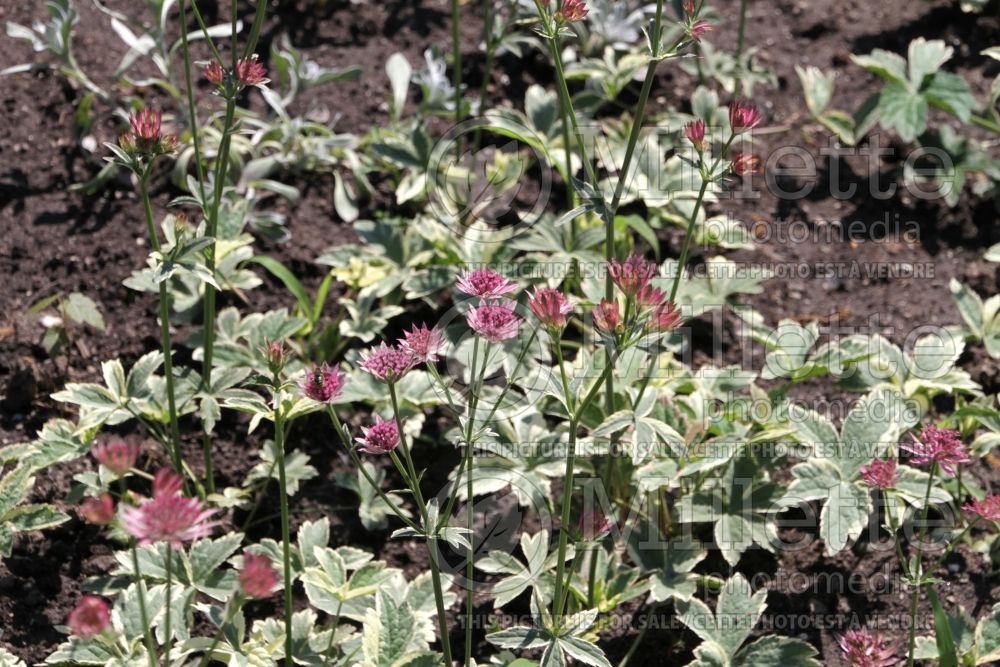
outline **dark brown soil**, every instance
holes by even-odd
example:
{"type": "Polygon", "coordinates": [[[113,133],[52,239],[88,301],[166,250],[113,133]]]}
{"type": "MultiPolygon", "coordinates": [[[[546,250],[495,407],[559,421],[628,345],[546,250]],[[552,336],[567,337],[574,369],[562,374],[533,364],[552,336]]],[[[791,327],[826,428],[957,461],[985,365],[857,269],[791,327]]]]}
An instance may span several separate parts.
{"type": "MultiPolygon", "coordinates": [[[[121,283],[146,257],[141,207],[126,181],[93,196],[67,193],[67,187],[94,174],[94,159],[85,157],[72,133],[72,107],[80,93],[55,73],[40,72],[4,78],[0,111],[0,262],[5,283],[0,299],[0,445],[28,440],[60,407],[47,396],[67,382],[97,379],[101,360],[119,357],[127,364],[158,345],[153,300],[125,289],[121,283]],[[40,346],[41,326],[26,310],[38,299],[59,292],[81,291],[101,304],[108,332],[77,331],[68,354],[49,360],[40,346]]],[[[763,294],[745,299],[772,323],[785,316],[882,333],[900,344],[919,326],[955,324],[959,319],[946,285],[954,276],[987,295],[997,292],[997,266],[980,259],[985,246],[1000,240],[993,203],[963,199],[955,210],[900,194],[881,201],[865,195],[869,170],[864,157],[846,155],[840,163],[843,184],[858,183],[860,193],[848,200],[832,197],[831,169],[821,164],[812,193],[800,201],[779,200],[758,177],[759,200],[722,202],[717,208],[753,225],[764,237],[754,250],[725,253],[737,262],[772,265],[792,273],[769,282],[763,294]],[[817,264],[920,267],[921,277],[824,277],[814,269],[817,264]],[[791,227],[810,231],[808,240],[781,240],[791,227]],[[853,239],[831,232],[857,222],[862,231],[853,239]],[[880,230],[881,220],[913,232],[904,237],[880,230]]],[[[809,120],[793,65],[813,65],[838,72],[836,108],[853,109],[870,93],[874,78],[851,64],[848,56],[878,47],[901,51],[913,37],[943,38],[956,47],[955,66],[970,79],[981,99],[997,69],[977,54],[1000,40],[996,18],[963,14],[953,2],[819,2],[762,0],[750,4],[747,43],[760,46],[764,64],[778,74],[778,89],[761,88],[756,96],[766,110],[768,130],[758,135],[763,156],[782,145],[802,145],[815,157],[827,142],[827,132],[809,120]]],[[[337,130],[358,133],[387,120],[385,58],[398,50],[419,67],[426,47],[450,43],[448,6],[443,0],[352,4],[330,1],[326,13],[284,2],[267,21],[260,51],[284,31],[309,57],[327,66],[361,65],[363,77],[309,91],[299,110],[324,108],[338,116],[337,130]]],[[[19,539],[12,557],[0,563],[0,643],[30,663],[42,660],[61,639],[52,625],[62,623],[79,594],[79,581],[110,568],[112,547],[96,531],[75,520],[56,530],[19,539]]],[[[834,640],[843,627],[822,621],[827,614],[849,623],[851,614],[875,613],[888,623],[903,621],[908,604],[902,592],[774,589],[765,625],[812,642],[830,667],[842,664],[834,640]],[[808,627],[783,630],[780,621],[808,616],[808,627]]],[[[354,500],[332,483],[333,473],[348,468],[330,449],[329,434],[321,423],[295,434],[321,473],[295,498],[295,522],[329,515],[335,542],[363,545],[413,575],[427,567],[423,549],[363,530],[350,506],[354,500]]],[[[331,178],[305,175],[294,182],[304,196],[295,206],[279,205],[287,213],[291,242],[260,242],[257,251],[283,260],[310,287],[323,276],[312,261],[326,248],[354,237],[333,211],[331,178]]],[[[760,571],[815,581],[831,574],[897,572],[893,552],[866,550],[864,545],[830,559],[816,540],[810,548],[773,557],[762,553],[745,557],[740,569],[750,575],[760,571]]],[[[980,617],[1000,596],[985,559],[962,547],[949,560],[940,594],[949,610],[958,604],[980,617]]],[[[124,49],[107,35],[107,19],[86,0],[79,0],[75,50],[82,67],[96,76],[114,69],[124,49]]],[[[221,477],[235,481],[245,472],[261,441],[246,437],[242,420],[228,417],[215,442],[221,477]]],[[[686,630],[651,630],[632,665],[660,665],[688,658],[696,640],[686,630]]],[[[524,88],[535,79],[550,85],[546,68],[530,58],[524,63],[504,58],[506,78],[494,77],[491,99],[520,105],[524,88]]],[[[666,64],[654,90],[653,110],[684,106],[695,83],[666,64]]],[[[91,464],[83,461],[53,468],[36,482],[35,500],[61,503],[73,476],[91,464]]],[[[998,389],[998,364],[976,345],[962,357],[963,366],[992,393],[998,389]]],[[[467,69],[478,73],[479,9],[463,7],[462,35],[467,69]]],[[[734,44],[739,2],[724,0],[715,3],[723,20],[711,38],[715,44],[734,44]]],[[[263,310],[290,301],[280,284],[265,277],[265,285],[249,294],[250,308],[263,310]]],[[[29,24],[44,12],[40,5],[0,2],[0,20],[29,24]]],[[[720,363],[742,358],[733,318],[726,317],[717,335],[724,343],[720,363]]],[[[32,59],[30,47],[3,37],[4,66],[32,59]]],[[[636,630],[609,634],[606,646],[613,661],[625,654],[636,630]]],[[[175,193],[163,175],[153,184],[157,216],[175,193]]],[[[660,256],[677,256],[682,235],[665,233],[660,256]]],[[[885,184],[900,160],[898,153],[877,165],[885,184]]],[[[440,450],[425,455],[438,479],[446,472],[440,450]]],[[[113,140],[118,129],[110,124],[93,129],[98,141],[113,140]]],[[[796,396],[808,400],[829,386],[810,382],[796,396]]],[[[384,192],[361,215],[393,205],[384,192]]],[[[718,253],[715,249],[694,249],[693,262],[718,253]]],[[[133,12],[133,3],[117,0],[112,7],[133,12]]],[[[266,521],[250,532],[274,534],[266,521]]],[[[696,334],[710,336],[712,327],[699,325],[696,334]]]]}

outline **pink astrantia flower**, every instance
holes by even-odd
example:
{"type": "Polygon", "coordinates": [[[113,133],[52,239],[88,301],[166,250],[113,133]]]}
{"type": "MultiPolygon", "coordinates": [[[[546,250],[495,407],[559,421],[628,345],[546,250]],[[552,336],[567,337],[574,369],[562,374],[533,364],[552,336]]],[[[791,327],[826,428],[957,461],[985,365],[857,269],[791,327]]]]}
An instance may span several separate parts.
{"type": "Polygon", "coordinates": [[[244,85],[249,86],[257,85],[266,81],[266,70],[258,60],[257,54],[253,54],[250,59],[240,59],[237,64],[235,72],[237,80],[244,85]]]}
{"type": "Polygon", "coordinates": [[[687,28],[687,33],[690,38],[695,41],[699,41],[704,34],[713,30],[713,26],[707,21],[702,19],[694,22],[687,28]]]}
{"type": "Polygon", "coordinates": [[[851,667],[891,667],[898,664],[890,639],[883,637],[880,633],[867,630],[849,630],[838,639],[844,659],[851,667]]]}
{"type": "Polygon", "coordinates": [[[208,536],[217,523],[209,520],[215,515],[215,510],[205,509],[197,499],[185,497],[179,493],[178,478],[171,470],[166,473],[161,469],[154,480],[154,498],[144,499],[138,507],[125,507],[122,511],[122,519],[125,530],[145,545],[163,541],[180,550],[184,543],[208,536]]]}
{"type": "Polygon", "coordinates": [[[683,8],[686,15],[690,16],[695,13],[695,5],[694,0],[684,0],[683,4],[683,8]]]}
{"type": "Polygon", "coordinates": [[[676,328],[679,324],[681,319],[680,314],[673,302],[669,301],[664,301],[656,306],[650,317],[649,324],[650,329],[661,332],[667,331],[676,328]]]}
{"type": "Polygon", "coordinates": [[[874,488],[883,489],[888,489],[894,487],[899,478],[897,470],[897,461],[894,459],[875,459],[871,463],[861,466],[860,473],[863,480],[866,484],[874,488]]]}
{"type": "Polygon", "coordinates": [[[340,396],[344,385],[343,378],[338,366],[330,367],[327,363],[315,366],[307,370],[299,382],[299,386],[303,394],[315,401],[322,403],[330,403],[340,396]]]}
{"type": "Polygon", "coordinates": [[[529,295],[528,302],[529,308],[542,324],[553,329],[562,329],[566,324],[566,315],[573,311],[573,307],[564,294],[554,288],[542,287],[537,289],[529,295]]]}
{"type": "Polygon", "coordinates": [[[514,304],[494,304],[490,303],[471,309],[467,315],[467,322],[471,328],[493,344],[517,336],[522,319],[514,313],[514,304]]]}
{"type": "Polygon", "coordinates": [[[641,288],[636,296],[636,302],[639,306],[646,307],[653,307],[667,300],[667,294],[662,290],[651,285],[646,285],[641,288]]]}
{"type": "Polygon", "coordinates": [[[443,347],[443,338],[441,332],[436,328],[428,328],[425,324],[419,327],[415,326],[409,331],[404,332],[404,337],[398,341],[399,347],[421,362],[436,362],[443,347]]]}
{"type": "Polygon", "coordinates": [[[762,116],[756,105],[747,100],[735,99],[729,103],[729,118],[731,127],[734,134],[739,134],[747,131],[757,126],[762,121],[762,116]]]}
{"type": "Polygon", "coordinates": [[[460,291],[471,296],[488,299],[497,299],[518,288],[517,284],[491,269],[484,268],[462,273],[456,282],[456,288],[460,291]]]}
{"type": "Polygon", "coordinates": [[[111,612],[109,604],[102,598],[92,595],[85,595],[80,600],[77,605],[69,614],[67,623],[73,635],[84,638],[90,638],[101,634],[111,621],[111,612]]]}
{"type": "Polygon", "coordinates": [[[243,566],[239,574],[240,587],[247,598],[254,599],[265,599],[271,596],[278,585],[278,575],[272,565],[270,558],[266,555],[246,553],[243,558],[243,566]]]}
{"type": "Polygon", "coordinates": [[[616,259],[611,260],[608,266],[608,270],[612,280],[619,289],[629,297],[635,297],[641,289],[647,285],[656,272],[656,266],[638,254],[631,254],[624,262],[620,262],[616,259]]]}
{"type": "Polygon", "coordinates": [[[391,347],[382,343],[379,347],[373,348],[362,354],[361,368],[382,382],[389,384],[394,383],[403,377],[413,367],[417,360],[406,350],[396,347],[391,347]]]}
{"type": "Polygon", "coordinates": [[[987,496],[981,500],[975,499],[963,507],[966,511],[976,514],[985,519],[991,521],[1000,521],[1000,494],[987,496]]]}
{"type": "Polygon", "coordinates": [[[920,465],[931,463],[937,463],[943,471],[951,475],[955,474],[955,466],[971,462],[968,454],[956,431],[928,426],[921,431],[919,438],[914,436],[912,444],[900,444],[901,449],[911,454],[913,463],[920,465]]]}
{"type": "Polygon", "coordinates": [[[600,303],[591,310],[595,326],[599,330],[608,333],[615,332],[619,326],[620,322],[620,313],[618,301],[610,301],[606,299],[602,299],[600,303]]]}
{"type": "Polygon", "coordinates": [[[562,7],[560,11],[555,15],[568,22],[577,22],[582,20],[587,16],[589,11],[584,0],[563,0],[562,7]]]}
{"type": "Polygon", "coordinates": [[[702,151],[704,148],[704,142],[706,126],[703,120],[697,119],[685,125],[684,130],[685,135],[690,142],[694,145],[697,150],[702,151]]]}
{"type": "Polygon", "coordinates": [[[144,108],[132,114],[129,119],[131,130],[120,135],[119,142],[122,149],[129,154],[141,154],[147,157],[171,153],[176,149],[177,143],[176,137],[162,133],[162,112],[144,108]]]}
{"type": "Polygon", "coordinates": [[[217,61],[213,61],[207,65],[204,70],[204,77],[210,82],[216,85],[220,85],[224,78],[225,72],[221,64],[217,61]]]}
{"type": "Polygon", "coordinates": [[[131,128],[134,135],[139,141],[152,143],[157,141],[161,137],[162,111],[144,108],[133,113],[129,119],[131,128]]]}
{"type": "Polygon", "coordinates": [[[153,497],[164,497],[179,494],[183,486],[183,478],[170,468],[160,468],[154,476],[152,487],[153,497]]]}
{"type": "Polygon", "coordinates": [[[757,174],[761,172],[761,161],[759,157],[752,154],[736,151],[731,156],[731,163],[733,172],[737,175],[741,176],[749,174],[757,174]]]}
{"type": "Polygon", "coordinates": [[[81,502],[77,509],[78,513],[83,520],[94,525],[107,525],[113,520],[115,513],[115,505],[112,496],[108,493],[104,493],[97,497],[88,497],[81,502]]]}
{"type": "Polygon", "coordinates": [[[400,433],[394,420],[386,421],[376,416],[375,421],[371,427],[362,427],[363,437],[356,438],[356,442],[360,445],[359,449],[364,452],[372,454],[385,454],[395,449],[400,441],[400,433]]]}
{"type": "Polygon", "coordinates": [[[96,445],[92,448],[91,453],[97,461],[115,475],[121,477],[132,469],[135,465],[139,455],[140,449],[139,445],[119,440],[113,440],[96,445]]]}

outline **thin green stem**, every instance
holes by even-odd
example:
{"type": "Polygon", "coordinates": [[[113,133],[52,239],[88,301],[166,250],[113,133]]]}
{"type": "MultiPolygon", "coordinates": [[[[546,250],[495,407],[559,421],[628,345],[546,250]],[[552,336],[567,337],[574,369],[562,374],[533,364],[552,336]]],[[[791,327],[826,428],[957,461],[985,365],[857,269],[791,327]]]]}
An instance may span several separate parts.
{"type": "MultiPolygon", "coordinates": [[[[141,622],[143,629],[143,635],[147,650],[149,667],[157,667],[157,651],[153,633],[150,626],[146,604],[144,583],[142,579],[135,539],[131,538],[129,540],[141,622]]],[[[124,503],[127,493],[127,488],[125,478],[121,476],[118,481],[119,487],[119,501],[124,503]]]]}
{"type": "MultiPolygon", "coordinates": [[[[473,438],[475,419],[475,411],[478,406],[478,396],[483,390],[485,373],[490,353],[490,346],[487,342],[479,374],[478,380],[473,388],[473,397],[469,412],[466,439],[466,520],[469,543],[466,553],[466,616],[464,664],[468,667],[472,665],[472,638],[474,607],[474,562],[475,556],[474,543],[475,539],[474,484],[474,457],[473,438]]],[[[476,336],[474,345],[472,373],[475,380],[476,357],[480,338],[476,336]]]]}
{"type": "Polygon", "coordinates": [[[399,435],[399,447],[403,452],[404,457],[411,482],[412,490],[420,513],[425,522],[427,517],[426,507],[420,485],[420,478],[417,473],[411,457],[409,446],[407,444],[400,410],[399,409],[397,395],[394,382],[388,384],[393,412],[394,417],[399,435]]]}
{"type": "Polygon", "coordinates": [[[244,58],[250,58],[255,52],[261,32],[268,2],[267,0],[259,0],[254,20],[244,53],[244,58]]]}
{"type": "Polygon", "coordinates": [[[211,36],[209,29],[204,20],[197,5],[197,0],[191,0],[191,6],[193,14],[214,57],[219,64],[222,65],[223,59],[211,36]]]}
{"type": "Polygon", "coordinates": [[[689,251],[694,229],[702,203],[706,193],[709,181],[703,174],[702,182],[690,219],[682,246],[681,254],[678,259],[677,269],[671,289],[669,300],[674,302],[679,286],[681,277],[684,271],[689,251]]]}
{"type": "Polygon", "coordinates": [[[924,496],[924,503],[922,508],[921,529],[914,566],[910,576],[914,579],[910,613],[910,624],[907,666],[913,667],[915,645],[917,616],[919,597],[922,587],[922,581],[924,577],[924,569],[922,565],[922,560],[926,526],[929,507],[929,501],[936,464],[931,464],[924,496]]]}
{"type": "Polygon", "coordinates": [[[745,40],[745,32],[747,11],[749,2],[748,0],[741,0],[736,51],[736,58],[738,61],[743,52],[745,40]]]}
{"type": "Polygon", "coordinates": [[[590,553],[587,600],[588,604],[588,608],[594,608],[596,605],[596,589],[598,553],[599,546],[595,544],[590,553]]]}
{"type": "Polygon", "coordinates": [[[172,599],[172,574],[173,548],[170,544],[166,544],[166,557],[165,570],[166,580],[165,603],[164,613],[165,615],[165,662],[168,667],[171,665],[172,633],[171,621],[172,599]]]}
{"type": "MultiPolygon", "coordinates": [[[[288,498],[284,449],[285,445],[284,422],[284,415],[281,407],[280,390],[275,388],[275,442],[276,456],[279,478],[279,486],[281,521],[284,601],[285,643],[285,667],[295,667],[292,653],[293,645],[292,628],[293,606],[292,594],[293,585],[291,567],[289,506],[288,498]]],[[[275,377],[275,385],[280,384],[275,377]]]]}
{"type": "MultiPolygon", "coordinates": [[[[164,280],[159,283],[159,313],[161,336],[161,346],[164,358],[164,368],[170,429],[170,441],[167,448],[177,473],[183,473],[182,458],[180,451],[180,434],[177,413],[174,383],[171,340],[168,281],[164,280]]],[[[139,178],[139,187],[151,246],[155,252],[160,252],[161,248],[154,221],[148,189],[149,167],[139,178]]]]}
{"type": "MultiPolygon", "coordinates": [[[[462,121],[462,92],[461,88],[462,82],[462,60],[460,36],[460,13],[459,0],[451,0],[451,25],[453,80],[454,96],[454,122],[456,126],[462,121]]],[[[461,156],[461,142],[456,141],[456,148],[461,156]]]]}
{"type": "Polygon", "coordinates": [[[203,655],[199,663],[198,667],[207,667],[211,659],[212,654],[222,639],[225,627],[231,621],[235,614],[241,607],[244,600],[241,593],[237,592],[236,596],[227,604],[224,610],[222,620],[218,629],[213,636],[213,640],[209,647],[203,655]]]}

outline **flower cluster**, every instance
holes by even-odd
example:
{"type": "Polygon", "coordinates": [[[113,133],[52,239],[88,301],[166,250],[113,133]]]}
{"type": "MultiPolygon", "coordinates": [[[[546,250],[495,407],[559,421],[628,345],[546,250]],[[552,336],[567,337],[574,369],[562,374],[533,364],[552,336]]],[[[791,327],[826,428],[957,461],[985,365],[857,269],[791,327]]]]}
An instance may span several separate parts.
{"type": "MultiPolygon", "coordinates": [[[[253,86],[262,85],[268,83],[266,68],[258,61],[258,57],[256,53],[247,59],[240,59],[237,63],[233,75],[233,80],[241,86],[253,86]]],[[[227,78],[227,72],[220,62],[213,60],[204,68],[203,74],[207,80],[218,87],[223,88],[227,78]]]]}
{"type": "Polygon", "coordinates": [[[341,394],[343,387],[343,378],[338,366],[331,367],[324,363],[307,371],[300,381],[299,386],[304,395],[318,402],[328,404],[337,399],[341,394]]]}
{"type": "Polygon", "coordinates": [[[555,13],[556,18],[568,22],[578,22],[583,20],[588,14],[589,10],[584,0],[563,0],[561,9],[555,13]]]}
{"type": "Polygon", "coordinates": [[[110,524],[115,515],[115,506],[113,498],[110,494],[106,492],[97,497],[89,497],[83,500],[77,509],[78,513],[83,520],[89,523],[101,526],[110,524]]]}
{"type": "Polygon", "coordinates": [[[246,597],[252,599],[264,599],[269,598],[278,585],[278,576],[268,555],[246,553],[243,558],[243,566],[239,574],[240,587],[246,597]]]}
{"type": "Polygon", "coordinates": [[[185,543],[208,536],[217,523],[211,520],[216,511],[205,509],[197,499],[185,497],[180,493],[184,481],[170,469],[161,469],[155,476],[153,484],[153,497],[144,499],[138,507],[127,507],[123,509],[122,520],[125,530],[142,544],[150,544],[163,541],[180,550],[185,543]]]}
{"type": "Polygon", "coordinates": [[[950,475],[954,475],[956,471],[955,466],[970,462],[971,460],[957,432],[952,430],[928,426],[921,431],[919,438],[914,436],[912,444],[900,444],[901,449],[910,453],[912,462],[917,465],[932,464],[937,464],[942,470],[950,475]]]}
{"type": "Polygon", "coordinates": [[[125,476],[135,465],[140,452],[139,445],[120,440],[113,440],[95,445],[90,452],[97,461],[117,477],[125,476]]]}
{"type": "Polygon", "coordinates": [[[400,441],[400,433],[394,420],[384,421],[377,417],[372,427],[362,428],[363,437],[357,438],[361,451],[372,454],[385,454],[395,449],[400,441]]]}
{"type": "Polygon", "coordinates": [[[119,145],[123,151],[133,158],[142,158],[151,159],[157,156],[173,153],[177,147],[177,137],[162,132],[162,111],[145,108],[133,113],[129,119],[130,129],[119,136],[119,145]]]}
{"type": "Polygon", "coordinates": [[[110,607],[104,599],[93,595],[85,595],[80,600],[77,605],[68,616],[67,623],[73,635],[83,638],[90,638],[101,634],[111,622],[111,612],[110,607]]]}
{"type": "Polygon", "coordinates": [[[529,295],[528,304],[531,311],[544,326],[551,330],[561,330],[567,323],[566,315],[572,312],[573,308],[566,296],[558,290],[546,287],[535,289],[533,294],[529,295]]]}
{"type": "Polygon", "coordinates": [[[872,632],[868,630],[849,630],[838,639],[844,659],[851,667],[891,667],[898,662],[894,655],[894,650],[889,639],[876,632],[872,632]]]}
{"type": "Polygon", "coordinates": [[[456,281],[456,289],[468,295],[484,299],[499,299],[517,289],[517,284],[491,269],[485,268],[463,272],[456,281]]]}
{"type": "Polygon", "coordinates": [[[989,521],[1000,521],[1000,494],[987,496],[981,500],[976,499],[965,505],[964,509],[969,512],[977,515],[989,521]]]}
{"type": "Polygon", "coordinates": [[[616,259],[609,262],[608,269],[612,281],[626,297],[626,317],[622,317],[618,302],[605,299],[592,309],[592,315],[595,327],[600,331],[606,333],[620,333],[627,328],[623,319],[629,319],[628,315],[632,304],[637,308],[635,314],[641,317],[640,323],[653,332],[664,332],[676,328],[682,319],[676,305],[671,301],[666,293],[650,283],[656,272],[656,265],[637,254],[632,254],[623,262],[616,259]]]}
{"type": "Polygon", "coordinates": [[[877,459],[866,465],[861,466],[860,473],[863,481],[871,487],[883,490],[894,487],[900,477],[897,471],[897,463],[895,459],[877,459]]]}
{"type": "Polygon", "coordinates": [[[360,367],[381,382],[388,384],[394,384],[409,372],[417,362],[417,358],[401,346],[388,346],[383,342],[380,346],[371,349],[362,354],[362,359],[360,367]]]}

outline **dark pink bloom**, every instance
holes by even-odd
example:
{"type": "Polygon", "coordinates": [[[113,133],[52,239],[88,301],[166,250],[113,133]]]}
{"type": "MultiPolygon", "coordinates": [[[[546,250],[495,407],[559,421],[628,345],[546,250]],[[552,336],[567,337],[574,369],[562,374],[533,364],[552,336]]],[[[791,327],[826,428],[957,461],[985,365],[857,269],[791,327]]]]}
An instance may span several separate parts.
{"type": "Polygon", "coordinates": [[[921,431],[919,439],[914,436],[912,444],[900,444],[901,449],[910,453],[912,462],[918,465],[930,463],[937,463],[941,469],[951,475],[955,475],[955,466],[971,462],[968,454],[956,431],[928,426],[921,431]]]}
{"type": "Polygon", "coordinates": [[[616,258],[610,261],[608,268],[612,280],[624,294],[630,297],[635,297],[641,289],[647,285],[656,272],[656,265],[648,261],[640,255],[633,253],[623,262],[619,262],[616,258]]]}
{"type": "Polygon", "coordinates": [[[153,497],[164,497],[179,494],[183,486],[183,478],[169,468],[161,468],[155,473],[152,487],[153,497]]]}
{"type": "Polygon", "coordinates": [[[568,22],[577,22],[583,20],[587,15],[589,11],[584,0],[563,0],[562,6],[561,10],[555,15],[568,22]]]}
{"type": "Polygon", "coordinates": [[[500,298],[517,288],[517,284],[509,280],[494,270],[485,268],[463,273],[458,279],[455,287],[460,291],[471,296],[489,299],[500,298]]]}
{"type": "Polygon", "coordinates": [[[153,156],[170,153],[176,148],[177,142],[176,136],[162,134],[162,112],[144,108],[130,115],[130,131],[122,134],[119,139],[119,143],[123,150],[131,154],[140,153],[149,156],[153,156]]]}
{"type": "Polygon", "coordinates": [[[756,174],[761,172],[761,161],[759,157],[752,154],[736,151],[731,155],[732,167],[734,173],[741,176],[748,174],[756,174]]]}
{"type": "Polygon", "coordinates": [[[686,15],[691,16],[695,13],[695,5],[694,0],[684,0],[683,4],[683,8],[686,15]]]}
{"type": "Polygon", "coordinates": [[[417,360],[407,351],[400,348],[387,346],[383,342],[379,347],[373,348],[362,354],[361,368],[382,382],[389,384],[395,383],[411,370],[417,360]]]}
{"type": "Polygon", "coordinates": [[[471,328],[493,344],[517,336],[522,319],[515,314],[513,304],[494,304],[490,303],[471,309],[467,315],[467,322],[471,328]]]}
{"type": "Polygon", "coordinates": [[[612,520],[605,515],[600,509],[595,508],[581,513],[579,528],[580,533],[584,541],[592,541],[599,540],[610,532],[614,524],[612,520]]]}
{"type": "Polygon", "coordinates": [[[664,301],[656,306],[650,317],[649,324],[650,329],[661,332],[670,330],[676,328],[679,324],[681,319],[680,314],[673,302],[669,301],[664,301]]]}
{"type": "Polygon", "coordinates": [[[874,488],[883,489],[893,488],[900,477],[897,472],[897,461],[894,459],[877,459],[866,465],[861,466],[860,473],[863,480],[866,484],[874,488]]]}
{"type": "Polygon", "coordinates": [[[699,41],[704,34],[713,30],[713,26],[706,20],[702,19],[694,22],[687,28],[687,33],[692,40],[699,41]]]}
{"type": "Polygon", "coordinates": [[[359,450],[372,454],[385,454],[395,449],[400,441],[400,433],[394,420],[385,421],[377,417],[371,427],[362,427],[363,437],[355,439],[360,444],[359,450]]]}
{"type": "Polygon", "coordinates": [[[330,403],[339,397],[343,388],[343,378],[338,366],[330,367],[327,363],[308,369],[300,381],[299,386],[304,395],[320,403],[330,403]]]}
{"type": "Polygon", "coordinates": [[[646,307],[653,307],[667,300],[667,294],[658,288],[647,284],[641,288],[636,296],[636,302],[639,306],[646,307]]]}
{"type": "Polygon", "coordinates": [[[747,100],[735,99],[729,103],[729,118],[731,127],[734,134],[739,134],[747,131],[757,126],[762,121],[762,116],[755,104],[747,100]]]}
{"type": "Polygon", "coordinates": [[[184,543],[208,536],[217,523],[209,520],[216,514],[214,510],[204,509],[197,499],[185,497],[179,493],[181,479],[174,473],[166,469],[160,469],[154,480],[154,493],[153,498],[143,500],[139,507],[125,507],[122,512],[122,519],[125,531],[137,538],[141,544],[150,544],[163,541],[169,543],[174,549],[182,549],[184,543]]]}
{"type": "Polygon", "coordinates": [[[849,630],[838,639],[844,660],[852,667],[891,667],[898,664],[890,640],[884,637],[880,633],[867,630],[849,630]]]}
{"type": "Polygon", "coordinates": [[[89,497],[83,500],[78,507],[77,510],[81,518],[87,522],[96,525],[107,525],[114,519],[115,511],[115,505],[112,496],[108,493],[104,493],[97,497],[89,497]]]}
{"type": "Polygon", "coordinates": [[[80,600],[77,605],[69,614],[67,623],[73,635],[84,638],[89,638],[101,634],[111,621],[111,612],[109,604],[102,598],[91,595],[85,595],[80,600]]]}
{"type": "Polygon", "coordinates": [[[255,54],[248,59],[240,59],[237,64],[235,72],[237,80],[244,85],[249,86],[257,85],[266,81],[266,70],[258,60],[258,56],[255,54]]]}
{"type": "Polygon", "coordinates": [[[529,295],[528,302],[529,308],[544,326],[554,329],[560,329],[566,325],[566,315],[573,311],[573,307],[564,294],[553,288],[542,287],[535,290],[533,294],[529,295]]]}
{"type": "Polygon", "coordinates": [[[221,64],[217,61],[213,61],[207,65],[204,70],[204,77],[210,82],[216,85],[220,85],[223,81],[225,74],[225,72],[221,64]]]}
{"type": "Polygon", "coordinates": [[[120,440],[114,440],[96,445],[92,448],[91,453],[98,462],[119,478],[129,472],[135,465],[139,455],[140,449],[139,445],[120,440]]]}
{"type": "Polygon", "coordinates": [[[130,117],[130,126],[135,137],[141,142],[146,142],[153,143],[160,139],[161,133],[162,115],[161,111],[144,108],[133,113],[130,117]]]}
{"type": "Polygon", "coordinates": [[[966,511],[976,514],[985,519],[991,521],[1000,521],[1000,494],[987,496],[981,500],[975,499],[963,507],[966,511]]]}
{"type": "Polygon", "coordinates": [[[704,150],[704,142],[706,127],[703,120],[697,119],[685,125],[684,129],[685,135],[690,142],[700,151],[704,150]]]}
{"type": "Polygon", "coordinates": [[[600,303],[591,310],[595,326],[599,330],[608,333],[612,333],[616,331],[620,324],[620,313],[618,301],[610,301],[606,299],[602,299],[600,303]]]}
{"type": "Polygon", "coordinates": [[[270,597],[278,585],[278,575],[272,565],[270,558],[266,555],[246,553],[243,558],[243,567],[239,574],[239,579],[241,588],[246,597],[253,599],[264,599],[270,597]]]}
{"type": "Polygon", "coordinates": [[[404,332],[404,338],[398,341],[399,347],[416,359],[422,362],[436,362],[443,346],[443,340],[441,332],[436,328],[428,328],[425,324],[419,327],[415,326],[409,331],[404,332]]]}

